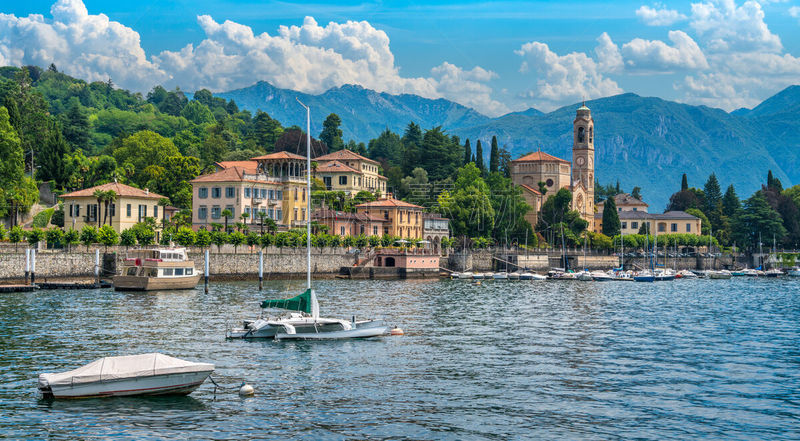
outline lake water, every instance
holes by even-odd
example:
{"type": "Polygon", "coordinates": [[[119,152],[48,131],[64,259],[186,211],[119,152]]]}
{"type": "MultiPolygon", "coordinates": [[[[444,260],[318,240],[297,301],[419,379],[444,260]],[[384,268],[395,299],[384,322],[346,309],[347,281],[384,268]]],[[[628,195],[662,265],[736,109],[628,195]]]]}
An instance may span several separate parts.
{"type": "Polygon", "coordinates": [[[109,290],[53,291],[0,295],[0,410],[0,438],[231,439],[609,439],[800,439],[800,280],[737,279],[728,280],[687,280],[661,283],[488,281],[478,287],[462,281],[319,281],[316,286],[324,316],[351,317],[382,316],[406,330],[406,336],[357,341],[322,342],[224,341],[224,329],[239,319],[256,317],[261,298],[293,296],[303,290],[303,281],[271,281],[260,294],[254,282],[212,284],[209,292],[118,293],[109,290]],[[188,397],[122,398],[48,402],[37,400],[36,379],[39,373],[72,369],[103,356],[153,352],[216,364],[217,394],[209,381],[188,397]],[[255,397],[242,399],[233,391],[244,380],[256,387],[255,397]]]}

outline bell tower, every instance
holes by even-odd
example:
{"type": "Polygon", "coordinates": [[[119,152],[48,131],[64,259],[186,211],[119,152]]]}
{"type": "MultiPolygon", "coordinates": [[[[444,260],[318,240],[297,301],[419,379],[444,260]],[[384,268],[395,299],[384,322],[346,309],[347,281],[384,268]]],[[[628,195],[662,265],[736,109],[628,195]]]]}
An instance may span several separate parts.
{"type": "Polygon", "coordinates": [[[572,179],[573,185],[582,184],[585,190],[586,198],[582,203],[583,207],[573,207],[583,214],[584,219],[588,220],[592,223],[594,216],[594,125],[590,109],[584,104],[576,110],[576,117],[573,123],[573,146],[572,179]]]}

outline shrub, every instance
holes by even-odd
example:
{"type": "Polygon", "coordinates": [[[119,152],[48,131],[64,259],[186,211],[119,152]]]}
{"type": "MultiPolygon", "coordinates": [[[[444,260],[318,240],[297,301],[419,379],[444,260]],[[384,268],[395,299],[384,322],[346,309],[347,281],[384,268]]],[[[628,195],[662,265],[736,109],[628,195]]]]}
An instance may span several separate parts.
{"type": "Polygon", "coordinates": [[[45,228],[50,222],[52,216],[54,212],[54,208],[48,208],[36,214],[33,219],[32,224],[33,228],[45,228]]]}
{"type": "Polygon", "coordinates": [[[122,231],[120,235],[120,244],[126,247],[134,246],[136,243],[136,237],[135,232],[131,229],[127,229],[122,231]]]}
{"type": "Polygon", "coordinates": [[[80,243],[80,233],[76,230],[70,228],[69,230],[65,231],[62,239],[68,250],[71,250],[71,247],[80,243]]]}
{"type": "Polygon", "coordinates": [[[35,247],[37,244],[45,238],[45,232],[39,228],[34,228],[27,232],[27,240],[30,245],[35,247]]]}
{"type": "Polygon", "coordinates": [[[63,243],[64,231],[60,228],[51,228],[46,231],[45,236],[46,241],[49,246],[53,247],[57,247],[63,243]]]}
{"type": "Polygon", "coordinates": [[[191,228],[185,227],[180,227],[174,234],[174,238],[175,242],[182,246],[190,246],[195,243],[197,238],[195,232],[191,228]]]}
{"type": "Polygon", "coordinates": [[[108,225],[103,225],[98,231],[98,242],[105,246],[106,250],[110,246],[117,245],[119,238],[119,236],[112,226],[108,225]]]}

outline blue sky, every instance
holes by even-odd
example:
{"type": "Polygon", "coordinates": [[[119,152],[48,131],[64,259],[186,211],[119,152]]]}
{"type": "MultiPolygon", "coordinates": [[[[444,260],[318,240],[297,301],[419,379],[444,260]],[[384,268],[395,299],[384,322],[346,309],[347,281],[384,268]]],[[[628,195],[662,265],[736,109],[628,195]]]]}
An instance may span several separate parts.
{"type": "Polygon", "coordinates": [[[789,85],[800,83],[800,1],[762,1],[706,0],[666,2],[629,1],[527,2],[341,2],[333,3],[164,1],[31,0],[0,6],[0,64],[55,64],[67,73],[90,80],[112,79],[119,86],[145,92],[157,83],[190,91],[203,87],[216,91],[230,90],[264,80],[281,87],[316,93],[350,82],[381,91],[448,98],[493,116],[530,107],[546,110],[587,99],[627,92],[729,109],[752,106],[789,85]]]}

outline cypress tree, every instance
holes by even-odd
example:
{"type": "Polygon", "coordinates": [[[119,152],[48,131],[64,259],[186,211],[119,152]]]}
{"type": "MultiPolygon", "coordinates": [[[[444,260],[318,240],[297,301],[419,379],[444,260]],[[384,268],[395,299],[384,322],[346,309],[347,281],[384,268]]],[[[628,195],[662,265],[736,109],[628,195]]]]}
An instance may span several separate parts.
{"type": "Polygon", "coordinates": [[[467,137],[464,147],[464,164],[469,164],[472,160],[472,152],[470,142],[470,141],[467,137]]]}
{"type": "Polygon", "coordinates": [[[476,149],[476,153],[475,160],[477,168],[483,172],[485,171],[485,167],[483,159],[483,154],[481,141],[479,139],[477,142],[476,149]]]}
{"type": "Polygon", "coordinates": [[[489,171],[493,173],[499,171],[499,151],[496,136],[493,136],[491,141],[490,160],[490,166],[489,171]]]}
{"type": "Polygon", "coordinates": [[[722,195],[719,183],[714,173],[712,172],[704,186],[704,190],[706,206],[704,211],[708,214],[717,209],[717,205],[722,201],[722,195]]]}
{"type": "Polygon", "coordinates": [[[39,162],[37,173],[37,178],[43,181],[54,181],[58,187],[63,187],[69,178],[69,173],[65,163],[67,154],[70,153],[69,145],[64,138],[58,126],[52,127],[47,137],[40,147],[39,162]]]}
{"type": "Polygon", "coordinates": [[[620,234],[621,225],[616,206],[614,196],[609,196],[606,201],[603,209],[602,226],[602,233],[608,237],[612,237],[620,234]]]}
{"type": "Polygon", "coordinates": [[[741,207],[741,204],[737,194],[736,193],[733,185],[731,184],[727,189],[723,197],[722,202],[722,211],[725,216],[731,217],[735,215],[741,207]]]}
{"type": "Polygon", "coordinates": [[[682,175],[681,190],[682,191],[688,190],[688,183],[687,176],[685,173],[682,175]]]}

